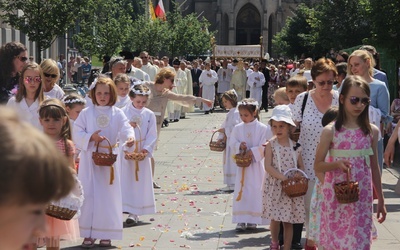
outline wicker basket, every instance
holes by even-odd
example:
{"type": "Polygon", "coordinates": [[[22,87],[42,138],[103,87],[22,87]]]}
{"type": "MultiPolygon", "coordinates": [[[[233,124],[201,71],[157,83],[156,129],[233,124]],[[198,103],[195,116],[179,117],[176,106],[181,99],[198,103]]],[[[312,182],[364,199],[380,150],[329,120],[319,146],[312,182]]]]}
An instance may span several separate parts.
{"type": "Polygon", "coordinates": [[[226,136],[224,132],[224,138],[222,142],[214,141],[213,140],[214,135],[219,131],[215,131],[212,135],[211,139],[210,140],[209,146],[211,151],[215,151],[220,152],[224,151],[226,147],[226,136]]]}
{"type": "Polygon", "coordinates": [[[49,216],[62,220],[70,220],[74,217],[77,212],[76,210],[71,210],[67,208],[62,207],[53,205],[48,205],[46,209],[46,214],[49,216]]]}
{"type": "Polygon", "coordinates": [[[137,126],[139,133],[139,140],[137,140],[135,141],[136,145],[135,144],[136,150],[133,152],[124,151],[125,155],[125,159],[128,160],[138,161],[142,161],[146,158],[147,154],[148,153],[138,152],[134,152],[136,151],[140,151],[142,148],[141,141],[141,130],[139,125],[137,125],[137,126]]]}
{"type": "Polygon", "coordinates": [[[97,166],[111,166],[115,163],[117,156],[117,155],[112,153],[112,147],[110,142],[106,137],[105,139],[109,146],[109,153],[102,153],[98,152],[99,146],[99,142],[97,145],[96,150],[97,151],[92,153],[92,158],[94,162],[97,166]]]}
{"type": "Polygon", "coordinates": [[[285,177],[289,172],[293,171],[297,171],[301,173],[302,173],[303,177],[298,177],[296,176],[288,179],[281,182],[282,188],[283,191],[291,198],[302,196],[306,194],[308,189],[308,178],[306,174],[301,170],[296,168],[292,168],[284,172],[285,177]]]}
{"type": "Polygon", "coordinates": [[[290,134],[290,137],[293,141],[298,142],[300,134],[300,130],[298,127],[294,132],[290,134]]]}
{"type": "Polygon", "coordinates": [[[146,158],[147,154],[140,152],[130,152],[132,153],[125,151],[124,150],[125,155],[125,159],[128,160],[138,161],[142,161],[146,158]]]}
{"type": "Polygon", "coordinates": [[[245,150],[241,152],[240,153],[235,155],[234,158],[236,163],[238,167],[244,167],[242,168],[248,167],[250,166],[252,161],[252,157],[246,154],[247,151],[245,150]]]}
{"type": "Polygon", "coordinates": [[[334,187],[335,194],[337,199],[339,203],[344,204],[353,203],[358,201],[359,199],[359,187],[358,182],[356,182],[350,181],[350,169],[348,169],[347,174],[347,181],[342,182],[340,183],[336,183],[334,187]]]}

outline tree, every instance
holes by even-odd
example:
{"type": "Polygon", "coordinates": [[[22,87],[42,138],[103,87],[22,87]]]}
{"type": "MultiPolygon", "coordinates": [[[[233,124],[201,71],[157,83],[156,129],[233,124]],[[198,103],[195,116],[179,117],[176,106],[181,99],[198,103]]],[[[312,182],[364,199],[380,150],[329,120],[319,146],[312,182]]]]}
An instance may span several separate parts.
{"type": "Polygon", "coordinates": [[[41,60],[41,52],[46,49],[49,48],[58,36],[64,36],[68,29],[73,26],[77,15],[79,15],[81,8],[84,8],[86,1],[76,0],[54,0],[50,1],[36,0],[4,0],[0,2],[0,8],[2,11],[0,15],[4,22],[19,30],[28,36],[30,41],[36,42],[36,57],[39,63],[41,60]]]}
{"type": "Polygon", "coordinates": [[[323,51],[327,51],[334,47],[337,51],[338,50],[355,46],[360,45],[364,39],[370,37],[371,33],[370,22],[367,14],[367,10],[369,7],[369,0],[337,0],[333,1],[329,0],[324,0],[316,6],[316,19],[319,21],[315,27],[315,31],[318,35],[316,37],[316,43],[321,45],[323,51]]]}
{"type": "Polygon", "coordinates": [[[78,23],[79,24],[78,33],[73,36],[73,38],[82,52],[89,55],[96,55],[100,58],[105,55],[112,55],[121,50],[129,37],[131,27],[133,22],[130,14],[132,11],[129,1],[109,0],[86,0],[88,5],[87,7],[80,17],[78,23]]]}
{"type": "Polygon", "coordinates": [[[295,56],[300,57],[303,55],[310,56],[317,53],[316,34],[313,29],[314,26],[317,21],[315,17],[315,10],[306,6],[305,4],[300,4],[295,11],[295,15],[287,19],[284,27],[272,40],[274,52],[283,55],[291,57],[295,56]]]}
{"type": "Polygon", "coordinates": [[[372,37],[371,42],[379,46],[387,49],[388,53],[392,55],[397,61],[400,61],[400,47],[399,43],[400,37],[400,15],[399,2],[392,0],[370,0],[371,4],[370,13],[371,22],[372,26],[372,37]]]}
{"type": "Polygon", "coordinates": [[[168,28],[167,23],[159,19],[154,20],[150,21],[148,15],[141,15],[134,21],[131,32],[130,38],[127,43],[129,48],[132,50],[147,51],[152,55],[156,55],[163,49],[168,37],[168,28]]]}
{"type": "Polygon", "coordinates": [[[200,20],[198,20],[197,15],[194,13],[184,16],[182,14],[176,7],[173,12],[167,13],[168,33],[167,41],[165,50],[172,56],[180,56],[184,55],[189,54],[199,55],[204,53],[211,49],[211,37],[215,34],[208,31],[210,24],[204,17],[200,20]]]}

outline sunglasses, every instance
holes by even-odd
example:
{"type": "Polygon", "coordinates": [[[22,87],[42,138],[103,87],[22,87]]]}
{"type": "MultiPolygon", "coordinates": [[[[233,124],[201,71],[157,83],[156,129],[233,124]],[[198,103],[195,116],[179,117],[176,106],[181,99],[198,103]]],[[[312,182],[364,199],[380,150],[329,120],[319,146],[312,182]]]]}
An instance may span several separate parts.
{"type": "Polygon", "coordinates": [[[59,75],[53,74],[43,73],[45,77],[48,77],[55,78],[59,75]]]}
{"type": "Polygon", "coordinates": [[[370,98],[367,97],[363,98],[358,97],[354,96],[351,96],[349,99],[351,104],[354,105],[358,104],[360,101],[362,105],[366,106],[370,104],[370,98]]]}
{"type": "Polygon", "coordinates": [[[333,85],[334,81],[325,81],[327,82],[323,81],[321,82],[316,82],[320,85],[318,86],[323,86],[327,84],[329,85],[333,85]]]}
{"type": "Polygon", "coordinates": [[[20,61],[22,62],[26,62],[28,59],[29,58],[25,57],[17,56],[20,61]]]}
{"type": "Polygon", "coordinates": [[[141,59],[145,59],[149,57],[140,57],[141,59]]]}
{"type": "Polygon", "coordinates": [[[33,77],[27,76],[29,77],[25,77],[25,83],[33,83],[31,82],[40,83],[41,81],[41,77],[37,76],[38,77],[33,77]]]}

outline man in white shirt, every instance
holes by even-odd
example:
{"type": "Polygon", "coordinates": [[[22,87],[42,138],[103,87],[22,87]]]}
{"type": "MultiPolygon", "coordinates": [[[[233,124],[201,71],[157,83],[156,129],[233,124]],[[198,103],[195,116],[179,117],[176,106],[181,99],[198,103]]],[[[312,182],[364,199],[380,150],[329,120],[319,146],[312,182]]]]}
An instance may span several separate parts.
{"type": "Polygon", "coordinates": [[[149,75],[151,81],[154,81],[157,73],[157,68],[150,63],[149,60],[149,56],[148,52],[144,51],[143,50],[140,54],[140,58],[142,59],[143,65],[141,69],[149,75]]]}
{"type": "MultiPolygon", "coordinates": [[[[215,84],[218,80],[218,76],[217,73],[213,70],[211,70],[211,63],[206,61],[205,68],[202,72],[199,78],[200,86],[202,89],[202,97],[206,99],[210,100],[214,102],[215,98],[215,84]]],[[[203,109],[205,112],[205,114],[209,114],[211,107],[204,105],[203,104],[203,109]]]]}

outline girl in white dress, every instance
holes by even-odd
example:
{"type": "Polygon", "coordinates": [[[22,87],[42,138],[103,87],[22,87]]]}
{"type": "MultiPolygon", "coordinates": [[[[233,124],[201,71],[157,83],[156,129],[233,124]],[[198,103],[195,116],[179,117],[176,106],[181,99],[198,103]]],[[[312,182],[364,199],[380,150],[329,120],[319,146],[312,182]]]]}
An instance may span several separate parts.
{"type": "Polygon", "coordinates": [[[114,80],[117,90],[118,99],[115,105],[116,107],[121,108],[122,108],[130,104],[131,102],[130,98],[128,94],[130,89],[131,83],[130,79],[128,75],[123,73],[119,73],[121,74],[117,74],[114,78],[114,80]]]}
{"type": "MultiPolygon", "coordinates": [[[[262,216],[271,220],[270,228],[271,232],[271,244],[270,249],[279,249],[278,236],[281,222],[283,223],[284,231],[284,250],[290,250],[292,245],[293,227],[293,223],[303,223],[305,219],[304,197],[299,197],[291,198],[283,192],[281,182],[289,178],[289,173],[285,176],[285,172],[290,170],[299,168],[304,170],[301,154],[300,146],[290,139],[289,135],[292,128],[296,126],[292,119],[292,115],[290,109],[287,105],[279,105],[274,108],[270,122],[272,131],[275,137],[266,144],[265,151],[265,169],[267,172],[265,186],[265,190],[263,200],[265,209],[262,216]]],[[[292,173],[300,174],[291,170],[292,173]]]]}
{"type": "Polygon", "coordinates": [[[22,76],[19,81],[18,90],[17,94],[9,99],[7,106],[14,108],[19,115],[20,115],[21,119],[33,125],[40,130],[42,130],[42,127],[39,121],[39,116],[38,112],[40,105],[44,100],[43,87],[42,81],[43,77],[42,71],[39,65],[33,62],[25,65],[21,73],[22,76]]]}
{"type": "Polygon", "coordinates": [[[138,223],[140,215],[151,214],[156,213],[155,201],[152,177],[151,163],[151,159],[157,140],[157,136],[156,117],[152,111],[145,107],[148,101],[150,93],[149,89],[143,85],[134,85],[129,92],[131,103],[122,109],[129,121],[129,125],[133,127],[135,131],[135,136],[136,140],[134,149],[129,149],[125,147],[121,147],[120,152],[121,156],[126,152],[140,152],[146,155],[145,159],[141,161],[130,160],[120,157],[119,166],[121,169],[122,202],[123,211],[130,213],[126,221],[127,224],[138,223]]]}
{"type": "Polygon", "coordinates": [[[60,78],[60,70],[57,64],[57,62],[52,59],[45,59],[40,65],[40,66],[43,71],[43,81],[44,95],[50,98],[55,98],[60,100],[64,97],[65,93],[62,89],[57,83],[60,78]]]}
{"type": "Polygon", "coordinates": [[[233,88],[232,90],[225,91],[222,96],[222,100],[223,106],[230,112],[228,112],[225,120],[218,131],[220,133],[219,142],[222,142],[225,132],[226,140],[226,147],[223,154],[223,168],[224,182],[227,186],[225,191],[233,191],[235,186],[236,170],[237,166],[233,158],[233,149],[229,145],[232,130],[235,126],[241,122],[241,121],[238,109],[236,108],[237,104],[237,96],[236,92],[233,88]]]}
{"type": "MultiPolygon", "coordinates": [[[[121,240],[123,228],[122,222],[122,213],[120,175],[118,169],[113,166],[99,166],[95,164],[92,158],[92,153],[96,151],[97,144],[99,144],[98,151],[102,153],[107,153],[111,150],[116,154],[117,148],[117,140],[120,144],[125,142],[128,147],[132,147],[134,143],[134,129],[129,125],[128,120],[122,110],[114,106],[117,99],[116,87],[113,81],[107,77],[99,77],[94,85],[93,83],[90,93],[94,105],[82,110],[74,124],[73,133],[74,142],[81,151],[80,158],[80,164],[78,176],[82,184],[85,195],[85,200],[81,209],[81,215],[79,222],[81,237],[85,237],[81,247],[88,248],[93,247],[95,242],[96,238],[100,239],[100,246],[106,247],[111,245],[111,239],[116,239],[121,240]],[[106,138],[108,139],[111,145],[107,143],[106,138]]],[[[117,157],[124,157],[120,155],[117,157]]]]}
{"type": "Polygon", "coordinates": [[[230,137],[231,137],[229,144],[233,151],[233,155],[243,151],[252,158],[251,166],[244,168],[237,167],[234,195],[232,217],[233,223],[238,223],[235,230],[241,231],[248,229],[255,229],[257,225],[266,223],[262,219],[262,185],[265,172],[264,165],[264,149],[263,144],[267,142],[272,136],[270,128],[264,124],[258,121],[258,103],[252,99],[245,99],[237,105],[240,115],[243,122],[234,127],[230,137]]]}

